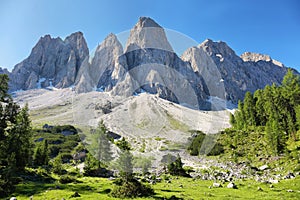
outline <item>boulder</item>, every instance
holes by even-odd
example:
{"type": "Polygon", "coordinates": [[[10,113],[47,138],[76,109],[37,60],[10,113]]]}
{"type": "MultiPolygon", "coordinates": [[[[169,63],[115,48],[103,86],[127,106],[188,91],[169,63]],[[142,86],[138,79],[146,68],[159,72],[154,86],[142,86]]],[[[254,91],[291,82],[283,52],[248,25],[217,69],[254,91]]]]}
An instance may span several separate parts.
{"type": "Polygon", "coordinates": [[[236,189],[237,189],[237,186],[232,182],[230,182],[227,186],[227,188],[236,189]]]}

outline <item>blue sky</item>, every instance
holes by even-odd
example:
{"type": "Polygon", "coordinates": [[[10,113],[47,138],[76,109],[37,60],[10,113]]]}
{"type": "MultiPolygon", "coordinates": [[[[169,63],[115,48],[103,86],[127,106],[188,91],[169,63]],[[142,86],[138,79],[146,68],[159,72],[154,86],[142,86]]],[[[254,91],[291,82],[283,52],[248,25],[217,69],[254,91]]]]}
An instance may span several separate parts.
{"type": "Polygon", "coordinates": [[[108,0],[83,1],[75,0],[0,0],[0,66],[12,69],[14,65],[26,58],[41,36],[49,34],[53,37],[59,37],[64,38],[74,32],[82,31],[91,51],[111,32],[116,34],[131,29],[141,16],[148,16],[152,18],[162,26],[182,33],[201,44],[206,38],[224,41],[239,55],[246,51],[266,54],[290,67],[300,69],[300,1],[296,0],[193,0],[188,1],[166,0],[130,0],[126,1],[108,0]]]}

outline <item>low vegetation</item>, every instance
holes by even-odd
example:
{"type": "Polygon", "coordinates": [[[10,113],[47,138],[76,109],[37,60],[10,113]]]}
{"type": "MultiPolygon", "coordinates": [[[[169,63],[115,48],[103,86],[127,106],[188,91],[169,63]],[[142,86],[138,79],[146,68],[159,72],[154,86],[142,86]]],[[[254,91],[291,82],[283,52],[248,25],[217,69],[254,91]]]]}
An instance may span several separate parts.
{"type": "MultiPolygon", "coordinates": [[[[0,151],[0,198],[8,198],[14,196],[18,199],[29,199],[32,195],[34,199],[119,199],[204,199],[300,199],[300,193],[300,78],[289,71],[280,86],[273,85],[257,91],[253,94],[247,93],[243,102],[239,102],[238,110],[231,117],[232,128],[227,129],[218,135],[206,135],[199,131],[190,131],[192,136],[187,151],[192,155],[225,162],[232,162],[232,168],[236,166],[247,166],[237,175],[226,168],[218,166],[196,170],[192,167],[184,167],[180,156],[165,155],[161,161],[164,170],[157,174],[149,173],[153,157],[143,157],[144,147],[139,150],[139,156],[133,156],[132,148],[127,140],[123,138],[116,141],[110,137],[104,123],[100,122],[98,127],[92,131],[89,149],[84,147],[75,128],[70,125],[59,126],[45,125],[41,127],[31,128],[27,107],[21,109],[15,104],[7,93],[7,76],[0,74],[0,151]],[[112,145],[118,149],[117,154],[112,152],[112,145]],[[139,169],[141,173],[134,173],[133,168],[139,169]],[[278,180],[270,179],[278,176],[278,180]]],[[[155,137],[155,141],[163,141],[164,145],[170,145],[165,138],[155,137]]],[[[173,126],[179,129],[186,129],[184,125],[172,122],[173,126]]]]}

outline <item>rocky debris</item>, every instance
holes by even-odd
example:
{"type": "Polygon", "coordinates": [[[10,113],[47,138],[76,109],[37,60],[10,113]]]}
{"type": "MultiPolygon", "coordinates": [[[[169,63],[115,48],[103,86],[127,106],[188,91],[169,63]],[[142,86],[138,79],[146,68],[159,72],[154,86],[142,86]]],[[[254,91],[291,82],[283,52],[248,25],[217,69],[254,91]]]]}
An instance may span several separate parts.
{"type": "Polygon", "coordinates": [[[274,184],[280,183],[279,182],[279,180],[275,179],[269,179],[268,182],[274,184]]]}
{"type": "Polygon", "coordinates": [[[215,183],[215,181],[212,186],[212,187],[217,188],[221,187],[223,186],[219,183],[215,183]]]}
{"type": "Polygon", "coordinates": [[[50,86],[58,88],[63,88],[68,87],[74,84],[77,73],[84,59],[88,56],[89,52],[86,42],[81,32],[76,32],[67,37],[64,41],[60,38],[51,38],[50,34],[41,38],[32,50],[28,58],[15,66],[10,76],[10,90],[13,91],[22,89],[23,90],[39,88],[39,87],[44,88],[50,86]]]}
{"type": "Polygon", "coordinates": [[[232,182],[230,182],[227,186],[227,188],[234,189],[238,189],[236,185],[232,182]]]}
{"type": "Polygon", "coordinates": [[[286,191],[292,193],[290,192],[295,192],[293,190],[289,189],[286,191]]]}
{"type": "Polygon", "coordinates": [[[269,167],[268,165],[264,165],[258,168],[260,171],[263,171],[270,168],[269,167]]]}
{"type": "Polygon", "coordinates": [[[17,198],[15,197],[11,197],[10,200],[17,200],[17,198]]]}
{"type": "Polygon", "coordinates": [[[263,190],[260,186],[259,188],[258,186],[257,191],[263,191],[263,190]]]}
{"type": "Polygon", "coordinates": [[[293,173],[289,172],[285,177],[284,175],[284,179],[291,179],[295,178],[295,175],[293,173]]]}

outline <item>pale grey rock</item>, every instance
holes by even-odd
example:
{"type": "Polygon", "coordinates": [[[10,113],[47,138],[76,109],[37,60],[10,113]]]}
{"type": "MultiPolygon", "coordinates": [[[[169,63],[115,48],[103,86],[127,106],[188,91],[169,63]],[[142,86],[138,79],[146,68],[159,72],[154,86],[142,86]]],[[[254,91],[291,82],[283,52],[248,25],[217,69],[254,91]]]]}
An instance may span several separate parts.
{"type": "Polygon", "coordinates": [[[235,103],[244,98],[245,93],[249,91],[253,93],[255,90],[263,88],[267,85],[271,85],[273,83],[280,84],[288,69],[288,68],[283,65],[279,62],[271,59],[270,56],[247,52],[240,57],[236,55],[234,51],[224,42],[215,42],[208,39],[196,47],[188,48],[183,54],[181,58],[185,61],[191,63],[194,71],[202,75],[210,93],[221,98],[225,93],[225,99],[235,103]],[[222,86],[226,90],[222,91],[222,86]]]}
{"type": "Polygon", "coordinates": [[[124,56],[122,58],[126,59],[127,68],[125,68],[127,71],[123,79],[118,81],[112,92],[113,94],[118,95],[130,96],[144,91],[153,94],[157,94],[162,98],[175,102],[188,104],[194,107],[205,106],[207,97],[206,87],[203,83],[202,77],[196,74],[189,63],[181,60],[173,51],[171,46],[168,41],[164,31],[156,22],[149,18],[141,18],[131,31],[128,40],[124,56]],[[186,95],[187,93],[191,96],[186,95]]]}
{"type": "Polygon", "coordinates": [[[241,57],[244,60],[242,61],[249,62],[254,62],[263,61],[270,62],[272,60],[270,56],[268,55],[260,54],[258,53],[246,52],[242,54],[241,57]]]}
{"type": "Polygon", "coordinates": [[[114,34],[109,34],[101,44],[97,48],[93,57],[86,60],[91,60],[91,62],[85,61],[82,65],[81,69],[79,71],[76,82],[76,92],[87,92],[98,89],[109,91],[116,84],[117,80],[121,79],[126,67],[126,62],[122,61],[121,57],[123,53],[123,47],[114,34]]]}
{"type": "Polygon", "coordinates": [[[269,166],[267,165],[263,165],[258,168],[260,171],[265,171],[263,170],[269,169],[269,166]]]}
{"type": "Polygon", "coordinates": [[[237,189],[237,185],[236,187],[235,183],[231,182],[227,185],[227,188],[236,189],[237,189]]]}
{"type": "Polygon", "coordinates": [[[159,25],[152,19],[148,17],[140,17],[139,21],[137,23],[130,32],[130,35],[127,41],[125,52],[128,52],[140,49],[151,48],[155,49],[159,49],[173,52],[173,50],[167,39],[164,29],[159,25]]]}
{"type": "Polygon", "coordinates": [[[37,84],[41,79],[45,79],[41,86],[45,87],[49,86],[51,79],[53,87],[64,88],[73,85],[78,71],[84,59],[89,53],[87,45],[82,33],[80,32],[76,32],[67,37],[64,41],[59,38],[51,38],[50,34],[41,38],[32,50],[28,58],[15,66],[11,74],[10,89],[11,91],[22,89],[24,90],[36,88],[37,84]]]}
{"type": "Polygon", "coordinates": [[[215,183],[215,181],[212,186],[215,188],[218,188],[223,186],[219,183],[215,183]]]}

